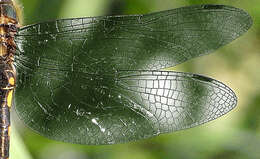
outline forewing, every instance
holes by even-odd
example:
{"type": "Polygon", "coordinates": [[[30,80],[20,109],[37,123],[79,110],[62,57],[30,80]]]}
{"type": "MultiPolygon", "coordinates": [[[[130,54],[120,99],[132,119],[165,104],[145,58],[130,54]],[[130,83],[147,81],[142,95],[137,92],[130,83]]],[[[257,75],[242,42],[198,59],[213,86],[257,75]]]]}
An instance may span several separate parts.
{"type": "MultiPolygon", "coordinates": [[[[19,56],[24,56],[29,59],[32,63],[37,63],[34,61],[46,60],[51,68],[61,67],[63,68],[78,65],[77,67],[89,68],[92,72],[101,64],[107,66],[109,62],[108,70],[156,70],[173,66],[199,56],[207,54],[228,43],[237,38],[248,30],[252,24],[252,19],[245,11],[232,7],[220,5],[201,5],[181,8],[144,15],[128,16],[110,16],[89,18],[67,19],[60,20],[36,24],[22,28],[16,37],[16,41],[21,52],[16,54],[19,56]],[[68,65],[60,64],[59,61],[66,61],[68,65]]],[[[17,61],[21,61],[18,56],[17,61]]]]}

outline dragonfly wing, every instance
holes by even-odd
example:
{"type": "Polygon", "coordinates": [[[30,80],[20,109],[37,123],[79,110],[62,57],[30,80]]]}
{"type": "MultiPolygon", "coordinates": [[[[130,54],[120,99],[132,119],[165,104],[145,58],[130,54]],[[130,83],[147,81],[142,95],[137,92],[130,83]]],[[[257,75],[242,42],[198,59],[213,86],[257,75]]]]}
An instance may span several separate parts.
{"type": "Polygon", "coordinates": [[[188,7],[144,15],[69,19],[41,23],[25,27],[21,29],[15,39],[18,49],[15,56],[15,63],[18,73],[16,93],[16,110],[21,119],[31,128],[45,136],[53,139],[75,143],[88,144],[105,144],[125,142],[149,137],[161,133],[169,132],[194,126],[212,120],[225,113],[234,107],[236,102],[235,96],[229,88],[214,80],[196,75],[173,73],[166,75],[148,71],[146,76],[141,75],[138,71],[128,72],[123,70],[159,69],[172,66],[192,58],[206,54],[232,41],[245,32],[251,25],[251,18],[246,12],[232,7],[213,5],[205,5],[188,7]],[[173,78],[168,82],[173,83],[163,89],[159,88],[154,85],[151,93],[142,92],[142,87],[149,89],[153,80],[167,81],[164,77],[173,78]],[[179,93],[162,98],[161,93],[169,91],[179,93]],[[147,86],[139,83],[148,82],[147,86]]]}
{"type": "Polygon", "coordinates": [[[97,63],[110,62],[110,69],[143,70],[156,70],[177,65],[190,59],[207,54],[232,41],[240,36],[248,30],[252,24],[252,19],[246,12],[240,9],[228,6],[218,5],[200,5],[175,9],[144,15],[108,16],[89,18],[65,19],[36,24],[22,28],[16,37],[16,41],[21,52],[20,54],[24,55],[33,61],[37,60],[41,57],[49,58],[50,60],[57,59],[62,60],[66,58],[67,63],[71,64],[75,61],[67,61],[68,56],[75,59],[82,58],[85,60],[82,65],[89,63],[97,63]]]}
{"type": "Polygon", "coordinates": [[[32,129],[49,138],[67,142],[83,144],[109,144],[127,142],[146,138],[195,126],[217,118],[234,108],[236,104],[236,97],[232,90],[223,84],[213,79],[195,74],[155,71],[119,71],[114,74],[101,76],[92,74],[78,74],[74,72],[74,76],[68,76],[58,80],[59,72],[52,74],[54,79],[49,80],[50,76],[38,73],[29,77],[25,75],[23,83],[19,83],[16,93],[16,109],[20,118],[32,129]]]}

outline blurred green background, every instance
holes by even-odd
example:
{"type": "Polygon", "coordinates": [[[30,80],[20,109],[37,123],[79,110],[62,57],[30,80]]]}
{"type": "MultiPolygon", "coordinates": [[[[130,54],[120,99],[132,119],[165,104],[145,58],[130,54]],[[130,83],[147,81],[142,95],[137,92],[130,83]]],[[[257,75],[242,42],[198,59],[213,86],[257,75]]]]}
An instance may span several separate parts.
{"type": "Polygon", "coordinates": [[[221,81],[229,86],[234,90],[238,97],[238,105],[234,110],[219,119],[213,121],[198,127],[186,130],[180,131],[141,141],[115,145],[103,146],[97,146],[77,145],[50,140],[39,135],[24,126],[22,122],[17,118],[14,109],[12,113],[12,123],[13,129],[11,137],[11,159],[256,159],[260,158],[260,0],[254,0],[247,1],[243,0],[21,0],[20,3],[23,8],[24,14],[24,25],[60,18],[124,14],[142,14],[185,6],[195,4],[224,4],[233,6],[244,9],[251,15],[254,21],[254,25],[245,35],[210,55],[194,59],[190,61],[173,68],[174,70],[197,73],[209,76],[213,78],[221,81]]]}

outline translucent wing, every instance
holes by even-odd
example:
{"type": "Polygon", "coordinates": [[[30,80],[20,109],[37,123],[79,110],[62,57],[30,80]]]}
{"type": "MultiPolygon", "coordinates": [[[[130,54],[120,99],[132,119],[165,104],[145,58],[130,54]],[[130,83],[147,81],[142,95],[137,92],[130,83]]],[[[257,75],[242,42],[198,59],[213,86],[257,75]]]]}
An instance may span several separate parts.
{"type": "MultiPolygon", "coordinates": [[[[106,71],[119,69],[144,70],[155,70],[173,66],[199,56],[207,54],[232,41],[241,35],[249,29],[252,23],[250,16],[245,12],[239,9],[231,7],[219,5],[203,5],[197,6],[187,7],[171,10],[144,15],[128,16],[115,16],[88,18],[66,19],[36,24],[22,28],[16,38],[16,41],[21,52],[16,56],[26,56],[31,63],[42,65],[43,62],[51,68],[64,69],[73,69],[72,66],[83,68],[85,72],[99,69],[100,64],[109,67],[106,71]]],[[[22,57],[17,57],[19,63],[22,57]]]]}
{"type": "Polygon", "coordinates": [[[205,5],[188,7],[144,15],[69,19],[60,20],[32,25],[22,28],[16,37],[18,49],[15,57],[18,75],[16,94],[16,109],[18,114],[27,125],[41,134],[50,138],[63,141],[85,144],[106,144],[123,142],[141,139],[160,134],[194,126],[217,118],[233,108],[236,104],[236,97],[228,87],[212,79],[201,76],[181,73],[153,71],[137,71],[146,69],[150,70],[173,66],[192,58],[206,54],[230,42],[248,30],[252,22],[250,16],[245,12],[239,9],[231,7],[214,5],[205,5]]]}
{"type": "Polygon", "coordinates": [[[198,75],[172,72],[152,71],[120,71],[112,75],[89,75],[73,72],[74,76],[68,76],[60,79],[58,72],[50,72],[55,79],[50,80],[50,74],[40,72],[23,80],[24,83],[17,88],[16,95],[16,109],[19,115],[27,125],[41,134],[52,139],[75,143],[86,144],[108,144],[119,143],[142,139],[164,133],[192,127],[209,121],[218,118],[236,106],[236,96],[227,86],[213,79],[198,75]]]}

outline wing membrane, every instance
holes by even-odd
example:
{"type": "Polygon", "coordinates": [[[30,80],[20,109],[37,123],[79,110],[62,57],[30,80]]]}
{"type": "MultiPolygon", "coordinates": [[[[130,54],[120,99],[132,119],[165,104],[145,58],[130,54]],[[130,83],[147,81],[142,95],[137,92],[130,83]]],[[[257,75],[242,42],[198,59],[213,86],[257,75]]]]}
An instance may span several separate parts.
{"type": "Polygon", "coordinates": [[[251,25],[251,18],[247,13],[237,8],[215,5],[203,5],[182,8],[145,15],[127,16],[115,16],[88,18],[66,19],[36,24],[22,28],[16,37],[18,49],[15,57],[18,75],[16,94],[16,109],[21,119],[30,127],[44,136],[54,139],[68,142],[84,144],[107,144],[118,143],[141,139],[198,125],[214,119],[230,111],[236,104],[236,96],[227,86],[213,79],[198,75],[172,72],[152,71],[176,65],[192,58],[204,55],[232,41],[248,30],[251,25]],[[140,71],[145,69],[151,71],[140,71]]]}
{"type": "MultiPolygon", "coordinates": [[[[22,28],[16,38],[17,45],[20,51],[16,56],[26,56],[34,63],[41,58],[48,59],[48,65],[55,68],[60,66],[64,69],[70,69],[70,65],[77,61],[81,67],[86,68],[86,64],[99,65],[105,63],[109,63],[111,69],[118,70],[118,69],[131,70],[157,70],[167,67],[171,67],[195,57],[207,54],[232,41],[241,35],[249,29],[252,23],[250,16],[245,12],[239,9],[227,6],[217,5],[202,5],[169,10],[145,15],[125,16],[112,16],[88,18],[66,19],[36,24],[22,28]],[[69,66],[58,63],[65,60],[69,66]]],[[[97,66],[90,66],[95,70],[97,66]]],[[[17,57],[17,60],[21,59],[17,57]]]]}
{"type": "Polygon", "coordinates": [[[235,107],[236,103],[236,97],[232,90],[223,84],[213,79],[198,75],[172,72],[152,71],[119,71],[113,75],[95,76],[97,75],[82,74],[73,76],[69,76],[62,81],[53,79],[50,82],[47,76],[44,77],[39,74],[29,78],[26,83],[19,85],[16,91],[17,96],[16,101],[19,105],[16,106],[19,116],[33,129],[43,135],[56,140],[84,144],[107,144],[118,143],[141,139],[161,134],[192,127],[209,121],[218,118],[235,107]]]}

